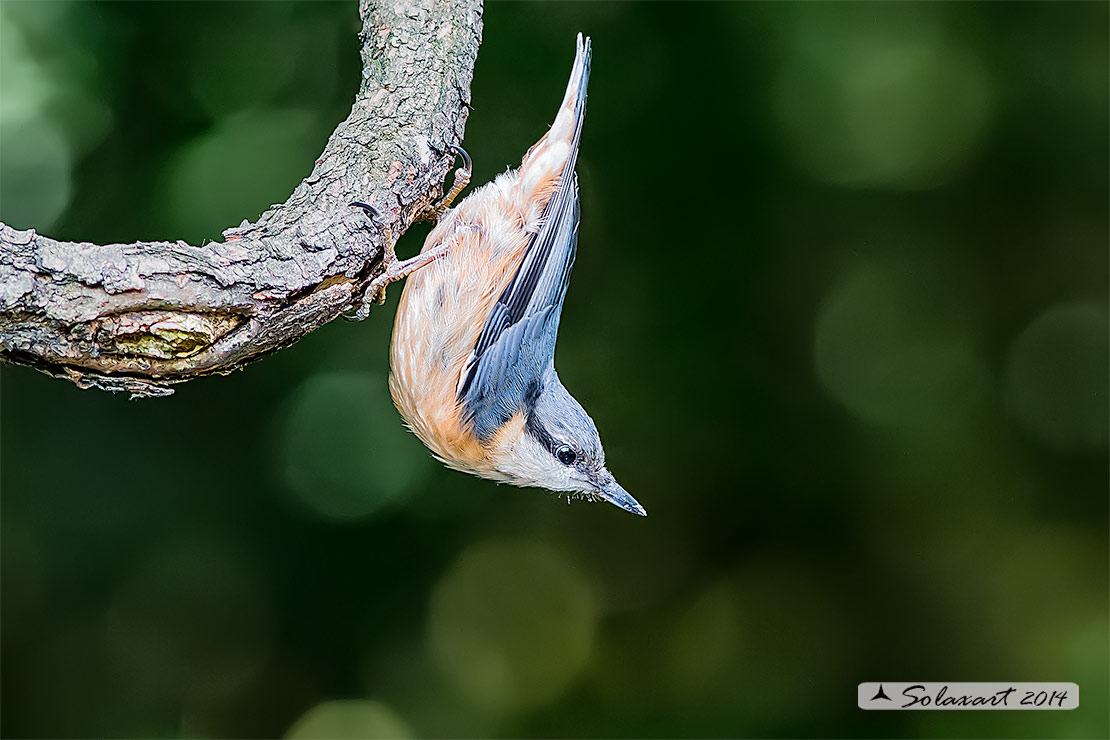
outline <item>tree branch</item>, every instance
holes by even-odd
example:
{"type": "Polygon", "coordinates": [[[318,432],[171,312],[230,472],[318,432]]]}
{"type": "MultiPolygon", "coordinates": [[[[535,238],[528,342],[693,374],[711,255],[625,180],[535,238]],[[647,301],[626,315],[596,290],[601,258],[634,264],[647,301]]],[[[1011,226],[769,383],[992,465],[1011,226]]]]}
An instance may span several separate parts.
{"type": "Polygon", "coordinates": [[[62,242],[0,223],[0,361],[27,365],[80,385],[142,396],[169,395],[172,384],[210,373],[227,373],[256,358],[290,344],[359,303],[366,284],[378,273],[386,229],[379,230],[361,210],[347,206],[353,198],[375,205],[394,240],[442,193],[442,183],[454,159],[447,147],[461,141],[468,112],[472,74],[481,38],[481,0],[402,2],[360,0],[363,78],[350,116],[335,129],[309,177],[303,180],[284,204],[271,207],[257,221],[224,230],[224,241],[197,247],[178,241],[102,245],[62,242]]]}

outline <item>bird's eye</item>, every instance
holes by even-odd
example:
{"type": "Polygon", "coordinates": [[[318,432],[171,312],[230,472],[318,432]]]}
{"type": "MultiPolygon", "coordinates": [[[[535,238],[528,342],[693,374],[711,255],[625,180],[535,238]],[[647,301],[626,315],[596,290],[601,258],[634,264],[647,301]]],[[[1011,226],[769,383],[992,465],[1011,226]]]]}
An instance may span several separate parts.
{"type": "Polygon", "coordinates": [[[565,465],[572,465],[577,459],[577,455],[573,449],[568,445],[565,444],[558,447],[555,452],[555,455],[559,462],[565,465]]]}

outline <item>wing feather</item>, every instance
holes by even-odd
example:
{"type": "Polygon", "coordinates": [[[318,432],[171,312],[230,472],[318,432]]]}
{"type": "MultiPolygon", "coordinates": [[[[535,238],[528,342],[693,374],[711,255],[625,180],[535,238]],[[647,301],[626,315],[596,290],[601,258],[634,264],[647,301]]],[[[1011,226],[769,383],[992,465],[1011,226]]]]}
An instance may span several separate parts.
{"type": "Polygon", "coordinates": [[[529,242],[520,265],[492,308],[460,377],[457,398],[480,440],[489,439],[523,404],[529,393],[536,393],[542,375],[553,363],[559,321],[576,253],[580,208],[577,178],[575,168],[584,116],[589,64],[589,42],[580,43],[571,85],[578,85],[573,91],[573,127],[568,155],[559,175],[558,183],[543,211],[540,229],[529,242]]]}

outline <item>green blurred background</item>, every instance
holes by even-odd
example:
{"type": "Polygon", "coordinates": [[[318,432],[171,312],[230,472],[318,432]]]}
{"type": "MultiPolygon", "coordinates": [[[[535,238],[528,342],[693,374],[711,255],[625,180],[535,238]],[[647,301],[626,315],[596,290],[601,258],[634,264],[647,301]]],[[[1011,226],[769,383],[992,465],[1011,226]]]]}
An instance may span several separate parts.
{"type": "MultiPolygon", "coordinates": [[[[647,519],[444,471],[401,426],[384,382],[396,289],[365,324],[337,322],[238,374],[186,383],[169,399],[134,402],[5,366],[2,379],[2,734],[9,736],[294,737],[1104,737],[1108,735],[1108,4],[502,3],[488,4],[466,140],[480,184],[516,162],[549,125],[567,82],[577,30],[593,36],[595,55],[580,170],[583,206],[580,249],[557,357],[562,377],[598,422],[616,476],[651,512],[647,519]],[[1074,712],[862,712],[854,706],[857,682],[880,680],[1078,681],[1082,705],[1074,712]]],[[[288,196],[349,108],[360,76],[355,3],[0,3],[0,219],[71,240],[208,239],[288,196]]],[[[401,240],[402,255],[417,251],[426,227],[401,240]]]]}

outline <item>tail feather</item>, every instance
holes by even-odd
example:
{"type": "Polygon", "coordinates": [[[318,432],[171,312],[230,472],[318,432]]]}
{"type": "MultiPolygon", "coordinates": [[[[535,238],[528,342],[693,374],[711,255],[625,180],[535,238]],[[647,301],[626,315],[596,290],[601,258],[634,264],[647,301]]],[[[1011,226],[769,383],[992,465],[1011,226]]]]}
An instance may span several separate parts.
{"type": "Polygon", "coordinates": [[[576,55],[562,104],[550,129],[525,155],[520,169],[524,193],[536,193],[548,181],[573,172],[576,162],[584,119],[591,58],[591,40],[579,33],[576,42],[576,55]]]}
{"type": "Polygon", "coordinates": [[[563,130],[571,127],[573,132],[570,137],[571,147],[569,170],[573,170],[584,120],[591,59],[591,40],[579,33],[576,42],[576,56],[563,102],[552,128],[553,133],[558,128],[557,138],[564,136],[563,130]]]}

